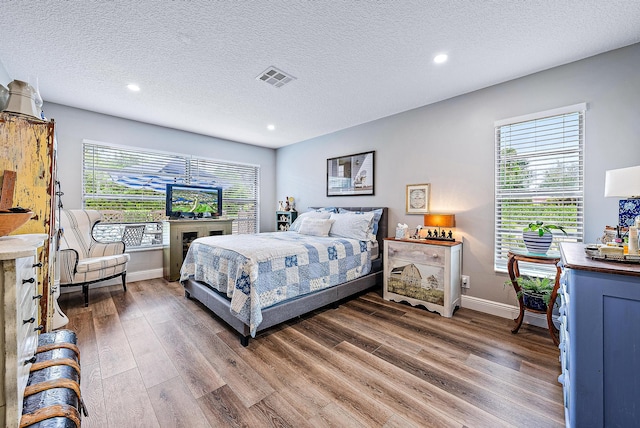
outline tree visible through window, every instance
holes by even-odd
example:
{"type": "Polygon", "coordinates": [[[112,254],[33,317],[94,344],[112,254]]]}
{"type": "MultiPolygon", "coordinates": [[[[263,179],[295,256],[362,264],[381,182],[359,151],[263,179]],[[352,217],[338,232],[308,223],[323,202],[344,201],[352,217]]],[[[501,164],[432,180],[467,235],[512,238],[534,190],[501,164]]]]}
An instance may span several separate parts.
{"type": "Polygon", "coordinates": [[[223,215],[234,220],[233,233],[257,233],[259,181],[259,166],[235,163],[192,156],[145,150],[89,141],[83,141],[83,204],[84,208],[118,213],[121,223],[142,222],[153,222],[165,216],[166,184],[186,184],[223,187],[223,215]]]}
{"type": "MultiPolygon", "coordinates": [[[[558,251],[557,245],[559,241],[579,242],[583,241],[583,191],[584,111],[587,105],[582,104],[524,117],[496,122],[496,152],[495,219],[495,243],[494,266],[497,271],[506,271],[507,255],[510,249],[525,249],[521,230],[530,223],[536,221],[563,226],[569,235],[556,235],[551,251],[558,251]]],[[[539,270],[545,272],[544,265],[539,270]]]]}

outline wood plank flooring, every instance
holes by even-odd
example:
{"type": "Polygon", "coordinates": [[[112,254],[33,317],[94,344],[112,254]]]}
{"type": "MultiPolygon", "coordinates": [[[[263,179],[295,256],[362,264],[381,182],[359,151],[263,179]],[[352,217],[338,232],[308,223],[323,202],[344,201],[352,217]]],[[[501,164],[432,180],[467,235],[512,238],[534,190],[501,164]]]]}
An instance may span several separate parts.
{"type": "Polygon", "coordinates": [[[181,284],[159,279],[129,283],[127,293],[117,286],[90,289],[90,306],[84,309],[80,292],[61,295],[60,305],[71,320],[67,327],[76,331],[82,355],[82,391],[91,416],[83,419],[83,427],[460,427],[564,427],[561,387],[556,378],[560,371],[557,350],[545,329],[524,325],[516,336],[510,333],[512,321],[460,308],[451,319],[406,305],[384,301],[376,292],[369,292],[334,309],[326,308],[263,332],[245,348],[240,345],[238,336],[200,304],[184,298],[181,284]]]}

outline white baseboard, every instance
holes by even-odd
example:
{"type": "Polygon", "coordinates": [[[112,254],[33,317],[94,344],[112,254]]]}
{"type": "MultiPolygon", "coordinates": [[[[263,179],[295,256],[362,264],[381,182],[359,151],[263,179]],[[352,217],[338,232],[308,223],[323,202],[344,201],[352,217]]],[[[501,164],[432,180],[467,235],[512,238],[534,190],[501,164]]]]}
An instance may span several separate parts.
{"type": "MultiPolygon", "coordinates": [[[[497,316],[504,318],[514,319],[518,316],[519,308],[515,306],[463,295],[461,303],[462,307],[497,316]]],[[[533,313],[529,312],[525,312],[524,322],[533,325],[544,328],[548,328],[546,316],[542,314],[533,313]]]]}
{"type": "MultiPolygon", "coordinates": [[[[159,268],[150,270],[131,272],[127,272],[126,278],[127,282],[139,281],[163,277],[163,268],[159,268]]],[[[90,286],[93,288],[109,286],[114,285],[121,285],[122,283],[121,276],[116,278],[112,279],[93,284],[90,286]]],[[[76,287],[70,286],[72,287],[66,286],[61,288],[61,293],[67,293],[76,291],[81,289],[80,286],[76,287]]]]}
{"type": "Polygon", "coordinates": [[[153,269],[149,270],[127,273],[127,280],[132,282],[152,279],[159,278],[163,277],[163,268],[153,269]]]}

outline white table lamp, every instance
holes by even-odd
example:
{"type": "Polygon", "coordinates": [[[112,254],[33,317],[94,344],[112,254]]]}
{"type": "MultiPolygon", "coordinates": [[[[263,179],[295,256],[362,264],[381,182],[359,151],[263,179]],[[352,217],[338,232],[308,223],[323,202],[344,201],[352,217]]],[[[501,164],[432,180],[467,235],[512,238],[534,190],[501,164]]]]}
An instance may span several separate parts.
{"type": "Polygon", "coordinates": [[[636,216],[640,216],[640,165],[637,166],[606,171],[605,182],[605,197],[617,197],[624,198],[619,201],[619,226],[626,227],[633,225],[636,216]]]}

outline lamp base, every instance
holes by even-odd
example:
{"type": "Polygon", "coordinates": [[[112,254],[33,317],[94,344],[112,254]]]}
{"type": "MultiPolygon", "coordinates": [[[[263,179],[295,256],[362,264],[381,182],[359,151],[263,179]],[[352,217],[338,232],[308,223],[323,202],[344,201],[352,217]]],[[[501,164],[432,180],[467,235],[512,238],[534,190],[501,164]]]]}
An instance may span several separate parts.
{"type": "Polygon", "coordinates": [[[635,218],[640,215],[640,198],[634,198],[632,199],[623,199],[619,201],[619,217],[618,224],[622,227],[626,227],[635,225],[635,218]]]}
{"type": "Polygon", "coordinates": [[[455,238],[451,238],[433,237],[429,237],[425,238],[421,238],[426,240],[441,241],[445,241],[454,242],[455,240],[455,238]]]}
{"type": "Polygon", "coordinates": [[[432,231],[425,228],[417,229],[416,233],[415,238],[419,239],[441,241],[447,241],[452,242],[456,240],[453,236],[452,230],[446,231],[439,228],[432,231]]]}

